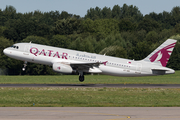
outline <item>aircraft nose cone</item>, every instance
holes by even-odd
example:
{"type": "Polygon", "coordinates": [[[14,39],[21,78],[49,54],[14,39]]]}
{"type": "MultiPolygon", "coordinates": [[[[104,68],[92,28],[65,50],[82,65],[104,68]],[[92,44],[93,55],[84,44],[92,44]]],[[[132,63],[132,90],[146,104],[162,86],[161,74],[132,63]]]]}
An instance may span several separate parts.
{"type": "Polygon", "coordinates": [[[3,52],[6,56],[8,54],[8,50],[6,49],[4,49],[3,52]]]}

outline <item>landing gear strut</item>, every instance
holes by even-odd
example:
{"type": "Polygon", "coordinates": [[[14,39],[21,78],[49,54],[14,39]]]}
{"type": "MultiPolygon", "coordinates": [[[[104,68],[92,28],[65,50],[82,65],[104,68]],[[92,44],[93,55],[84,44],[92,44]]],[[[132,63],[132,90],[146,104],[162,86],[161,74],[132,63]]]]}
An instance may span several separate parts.
{"type": "Polygon", "coordinates": [[[24,67],[22,69],[24,72],[27,65],[27,61],[24,61],[24,65],[23,63],[24,67]]]}
{"type": "Polygon", "coordinates": [[[84,77],[83,72],[79,72],[79,81],[82,82],[84,81],[84,77]]]}

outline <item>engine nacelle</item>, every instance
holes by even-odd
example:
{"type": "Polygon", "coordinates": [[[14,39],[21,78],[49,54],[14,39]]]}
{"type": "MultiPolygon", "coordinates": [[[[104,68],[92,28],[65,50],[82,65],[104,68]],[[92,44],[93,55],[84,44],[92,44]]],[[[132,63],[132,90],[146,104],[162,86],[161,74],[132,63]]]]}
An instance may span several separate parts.
{"type": "Polygon", "coordinates": [[[69,65],[67,65],[59,63],[54,63],[52,67],[52,69],[56,72],[58,72],[66,74],[71,74],[73,71],[72,67],[69,65]]]}

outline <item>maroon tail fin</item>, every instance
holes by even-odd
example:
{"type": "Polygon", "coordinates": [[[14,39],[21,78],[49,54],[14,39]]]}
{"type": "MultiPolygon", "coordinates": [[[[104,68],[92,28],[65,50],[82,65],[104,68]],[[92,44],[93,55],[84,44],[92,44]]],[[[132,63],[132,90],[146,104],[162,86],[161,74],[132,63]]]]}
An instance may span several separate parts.
{"type": "Polygon", "coordinates": [[[177,41],[172,39],[168,39],[149,55],[144,59],[144,61],[148,61],[159,64],[164,67],[166,66],[170,57],[172,53],[174,48],[177,41]]]}

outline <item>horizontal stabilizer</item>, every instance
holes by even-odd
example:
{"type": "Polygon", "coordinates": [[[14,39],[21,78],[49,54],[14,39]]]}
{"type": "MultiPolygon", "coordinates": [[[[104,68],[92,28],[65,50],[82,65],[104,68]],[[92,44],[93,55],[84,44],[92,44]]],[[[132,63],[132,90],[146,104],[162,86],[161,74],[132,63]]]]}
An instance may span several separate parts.
{"type": "Polygon", "coordinates": [[[161,68],[153,68],[151,69],[153,74],[160,75],[168,74],[172,74],[176,72],[175,71],[169,68],[163,67],[159,67],[161,68]]]}

